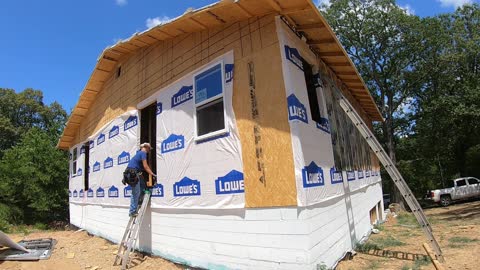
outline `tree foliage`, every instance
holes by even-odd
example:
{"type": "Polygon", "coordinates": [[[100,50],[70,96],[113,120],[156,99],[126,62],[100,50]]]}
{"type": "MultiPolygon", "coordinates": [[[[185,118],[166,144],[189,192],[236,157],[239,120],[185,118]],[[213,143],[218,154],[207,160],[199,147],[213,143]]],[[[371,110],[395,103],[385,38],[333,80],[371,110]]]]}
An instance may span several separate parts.
{"type": "Polygon", "coordinates": [[[65,219],[68,211],[68,158],[66,153],[55,148],[56,144],[63,128],[67,115],[61,106],[55,102],[49,105],[43,104],[43,95],[40,90],[28,89],[17,94],[13,89],[0,89],[0,209],[0,218],[3,222],[0,226],[7,221],[11,223],[24,223],[47,222],[51,220],[65,219]]]}
{"type": "MultiPolygon", "coordinates": [[[[408,13],[401,8],[392,0],[332,0],[330,7],[322,6],[323,12],[357,67],[369,88],[385,119],[375,131],[406,179],[417,195],[423,194],[428,189],[440,187],[453,178],[459,176],[480,176],[480,8],[479,4],[465,5],[454,12],[433,17],[422,18],[408,13]]],[[[391,183],[387,182],[386,189],[390,189],[391,183]]]]}

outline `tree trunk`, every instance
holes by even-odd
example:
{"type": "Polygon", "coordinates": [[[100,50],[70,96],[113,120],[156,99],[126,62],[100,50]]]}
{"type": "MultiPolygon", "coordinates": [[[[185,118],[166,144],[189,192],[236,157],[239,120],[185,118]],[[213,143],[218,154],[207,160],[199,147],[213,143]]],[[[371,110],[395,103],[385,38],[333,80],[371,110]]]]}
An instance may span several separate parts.
{"type": "MultiPolygon", "coordinates": [[[[393,112],[389,112],[388,118],[384,121],[383,126],[388,154],[394,165],[396,165],[396,156],[395,149],[393,121],[393,112]]],[[[392,179],[393,184],[390,191],[391,195],[391,202],[400,204],[401,209],[405,209],[405,203],[402,195],[392,179]]]]}

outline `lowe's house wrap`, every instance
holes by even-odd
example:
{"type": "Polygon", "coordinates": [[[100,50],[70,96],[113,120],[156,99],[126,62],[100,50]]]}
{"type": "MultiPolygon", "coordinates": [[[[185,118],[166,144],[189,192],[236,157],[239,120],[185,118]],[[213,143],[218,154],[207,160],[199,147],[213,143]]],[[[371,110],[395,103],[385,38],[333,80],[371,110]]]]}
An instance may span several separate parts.
{"type": "Polygon", "coordinates": [[[157,176],[157,183],[150,183],[151,196],[139,233],[136,249],[194,268],[209,269],[281,269],[316,270],[325,266],[333,269],[343,256],[370,234],[373,224],[383,219],[382,188],[378,160],[339,103],[340,96],[346,98],[368,126],[383,119],[362,79],[314,3],[307,0],[240,0],[219,2],[200,9],[187,12],[177,18],[139,33],[108,48],[102,52],[58,143],[58,147],[69,151],[69,211],[72,224],[115,243],[121,241],[129,219],[128,213],[132,188],[121,183],[125,168],[145,141],[152,145],[146,161],[157,176]]]}
{"type": "Polygon", "coordinates": [[[244,190],[241,146],[232,105],[233,67],[233,53],[229,52],[206,66],[192,71],[164,89],[158,91],[156,104],[164,104],[162,112],[157,115],[157,169],[158,181],[164,186],[164,196],[152,198],[152,207],[223,208],[239,208],[244,207],[244,190]],[[201,140],[196,139],[195,128],[195,108],[194,103],[200,103],[219,97],[223,99],[225,126],[224,132],[201,140]],[[218,179],[226,176],[233,171],[237,171],[236,180],[230,183],[215,183],[218,179]],[[167,108],[165,104],[172,104],[167,108]]]}

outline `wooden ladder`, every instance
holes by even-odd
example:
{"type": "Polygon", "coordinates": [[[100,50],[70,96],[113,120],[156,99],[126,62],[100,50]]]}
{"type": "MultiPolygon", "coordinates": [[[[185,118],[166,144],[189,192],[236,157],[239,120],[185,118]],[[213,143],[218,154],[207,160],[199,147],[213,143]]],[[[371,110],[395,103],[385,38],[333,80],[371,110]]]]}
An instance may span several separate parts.
{"type": "Polygon", "coordinates": [[[383,165],[410,208],[424,232],[429,241],[429,242],[433,249],[437,258],[440,262],[444,262],[444,260],[441,249],[432,232],[432,229],[420,205],[400,173],[389,156],[385,151],[374,135],[357,112],[353,108],[347,99],[340,93],[339,104],[365,139],[380,161],[383,165]]]}
{"type": "Polygon", "coordinates": [[[140,228],[147,208],[150,200],[151,194],[150,190],[146,189],[143,200],[137,216],[131,216],[126,228],[122,239],[119,246],[114,262],[114,266],[121,264],[123,270],[127,269],[130,261],[130,253],[134,250],[138,237],[140,228]]]}

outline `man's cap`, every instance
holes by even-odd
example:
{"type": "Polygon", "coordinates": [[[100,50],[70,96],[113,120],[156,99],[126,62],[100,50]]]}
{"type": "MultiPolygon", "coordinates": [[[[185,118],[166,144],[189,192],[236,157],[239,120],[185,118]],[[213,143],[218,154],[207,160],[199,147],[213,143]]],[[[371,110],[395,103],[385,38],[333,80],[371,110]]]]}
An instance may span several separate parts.
{"type": "Polygon", "coordinates": [[[146,142],[144,144],[143,142],[140,146],[140,148],[147,148],[147,146],[150,151],[152,148],[150,144],[151,143],[146,142]]]}

